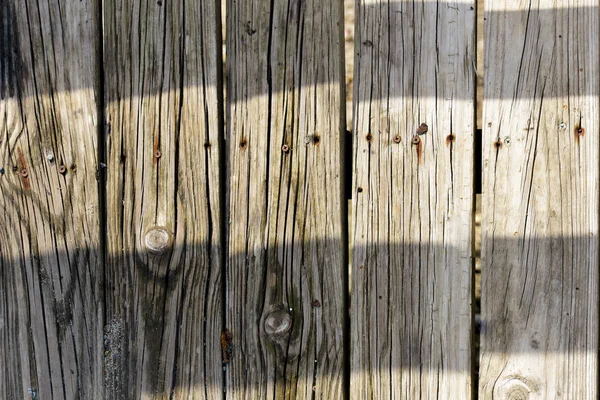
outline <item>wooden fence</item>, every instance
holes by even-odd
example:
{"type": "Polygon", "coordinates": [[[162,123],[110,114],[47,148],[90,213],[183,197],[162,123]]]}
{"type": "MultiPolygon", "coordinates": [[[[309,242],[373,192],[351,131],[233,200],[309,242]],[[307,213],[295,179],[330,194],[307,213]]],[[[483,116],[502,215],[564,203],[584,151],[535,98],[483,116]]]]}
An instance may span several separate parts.
{"type": "Polygon", "coordinates": [[[352,134],[346,133],[342,0],[228,0],[226,6],[226,62],[222,48],[221,4],[216,0],[5,0],[0,3],[0,359],[0,395],[8,399],[90,399],[94,398],[255,399],[431,399],[590,399],[598,397],[598,275],[600,4],[591,0],[487,0],[484,11],[485,65],[481,115],[476,108],[476,0],[356,0],[352,134]],[[475,179],[480,169],[483,181],[481,318],[475,324],[473,267],[475,179]],[[480,132],[483,150],[474,145],[480,132]]]}

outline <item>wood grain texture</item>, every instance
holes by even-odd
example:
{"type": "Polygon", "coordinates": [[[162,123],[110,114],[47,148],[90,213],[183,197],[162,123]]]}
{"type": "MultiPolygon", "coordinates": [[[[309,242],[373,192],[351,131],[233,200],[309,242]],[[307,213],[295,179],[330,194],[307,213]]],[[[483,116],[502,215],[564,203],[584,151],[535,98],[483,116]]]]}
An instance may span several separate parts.
{"type": "Polygon", "coordinates": [[[472,390],[471,371],[471,322],[473,174],[473,148],[475,124],[475,2],[427,2],[358,0],[357,7],[354,114],[353,251],[351,309],[351,367],[350,396],[355,399],[470,398],[472,390]]]}
{"type": "Polygon", "coordinates": [[[484,166],[482,266],[482,346],[480,392],[482,398],[568,399],[597,397],[598,301],[598,140],[599,116],[598,57],[599,13],[597,1],[559,1],[543,0],[533,3],[503,0],[486,3],[484,123],[484,166]]]}
{"type": "Polygon", "coordinates": [[[104,43],[107,159],[107,269],[105,347],[106,389],[110,398],[221,398],[223,390],[220,342],[222,312],[221,272],[224,248],[222,243],[220,174],[223,131],[221,77],[220,12],[215,1],[123,1],[105,0],[104,5],[104,43]]]}
{"type": "Polygon", "coordinates": [[[228,397],[254,399],[310,398],[337,399],[343,395],[345,276],[346,272],[345,205],[342,188],[342,135],[344,131],[343,17],[341,1],[293,0],[260,0],[232,1],[228,2],[227,37],[227,137],[229,141],[229,180],[227,324],[232,333],[235,348],[232,362],[227,368],[228,397]]]}
{"type": "Polygon", "coordinates": [[[76,2],[7,0],[0,2],[0,361],[0,397],[8,399],[50,399],[99,398],[102,394],[102,365],[103,273],[100,261],[100,229],[98,187],[96,179],[98,123],[98,69],[99,24],[96,1],[76,2]]]}

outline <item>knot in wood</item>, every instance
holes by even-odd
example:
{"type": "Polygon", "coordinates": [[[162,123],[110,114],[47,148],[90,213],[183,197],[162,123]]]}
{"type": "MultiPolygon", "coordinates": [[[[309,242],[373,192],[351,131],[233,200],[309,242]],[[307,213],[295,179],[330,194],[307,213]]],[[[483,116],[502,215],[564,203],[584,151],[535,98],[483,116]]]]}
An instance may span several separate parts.
{"type": "Polygon", "coordinates": [[[292,325],[292,319],[291,315],[287,312],[283,310],[278,310],[269,314],[266,318],[264,324],[265,331],[269,337],[274,338],[281,336],[287,333],[290,329],[292,325]]]}
{"type": "Polygon", "coordinates": [[[536,392],[539,389],[535,383],[535,382],[529,380],[523,376],[512,376],[503,384],[496,387],[495,394],[500,395],[498,397],[513,400],[526,400],[530,398],[532,393],[536,392]]]}
{"type": "Polygon", "coordinates": [[[146,232],[145,239],[145,245],[147,249],[151,252],[156,253],[161,253],[165,251],[170,247],[171,241],[171,235],[165,228],[161,227],[153,227],[146,232]]]}
{"type": "Polygon", "coordinates": [[[508,392],[507,395],[507,399],[512,400],[525,400],[529,399],[529,393],[525,388],[521,387],[516,387],[508,392]]]}

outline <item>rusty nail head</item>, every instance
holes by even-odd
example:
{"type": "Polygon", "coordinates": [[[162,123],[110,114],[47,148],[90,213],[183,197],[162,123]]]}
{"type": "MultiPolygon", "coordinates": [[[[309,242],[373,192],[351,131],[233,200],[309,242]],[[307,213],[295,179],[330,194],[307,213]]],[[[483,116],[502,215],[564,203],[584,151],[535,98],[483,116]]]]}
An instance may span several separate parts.
{"type": "Polygon", "coordinates": [[[396,143],[400,143],[401,141],[401,137],[399,135],[395,135],[393,139],[393,142],[396,143]]]}
{"type": "Polygon", "coordinates": [[[160,150],[156,150],[154,154],[155,158],[157,158],[157,159],[161,157],[162,154],[160,150]]]}
{"type": "Polygon", "coordinates": [[[27,169],[23,168],[25,169],[20,170],[22,171],[20,172],[22,177],[26,178],[28,177],[28,173],[27,169]]]}
{"type": "Polygon", "coordinates": [[[286,144],[285,143],[282,147],[282,151],[285,153],[288,153],[290,149],[288,145],[286,144]]]}
{"type": "Polygon", "coordinates": [[[419,144],[421,140],[420,139],[416,134],[414,137],[413,135],[412,143],[415,145],[419,144]]]}
{"type": "Polygon", "coordinates": [[[428,125],[424,123],[422,123],[417,130],[417,134],[420,135],[422,135],[428,132],[428,125]]]}

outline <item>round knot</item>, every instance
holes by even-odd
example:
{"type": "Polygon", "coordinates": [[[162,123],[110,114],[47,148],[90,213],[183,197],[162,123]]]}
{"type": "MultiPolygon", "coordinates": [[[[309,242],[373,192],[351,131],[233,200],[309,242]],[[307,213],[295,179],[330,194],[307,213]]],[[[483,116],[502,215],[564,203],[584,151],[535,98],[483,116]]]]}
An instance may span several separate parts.
{"type": "Polygon", "coordinates": [[[281,310],[277,310],[268,315],[265,320],[264,325],[265,331],[269,336],[274,337],[281,336],[288,332],[292,325],[292,318],[290,314],[285,311],[281,310]]]}
{"type": "Polygon", "coordinates": [[[170,247],[171,237],[170,233],[165,228],[161,227],[153,227],[146,232],[145,239],[145,245],[148,250],[154,253],[160,253],[166,250],[170,247]]]}

